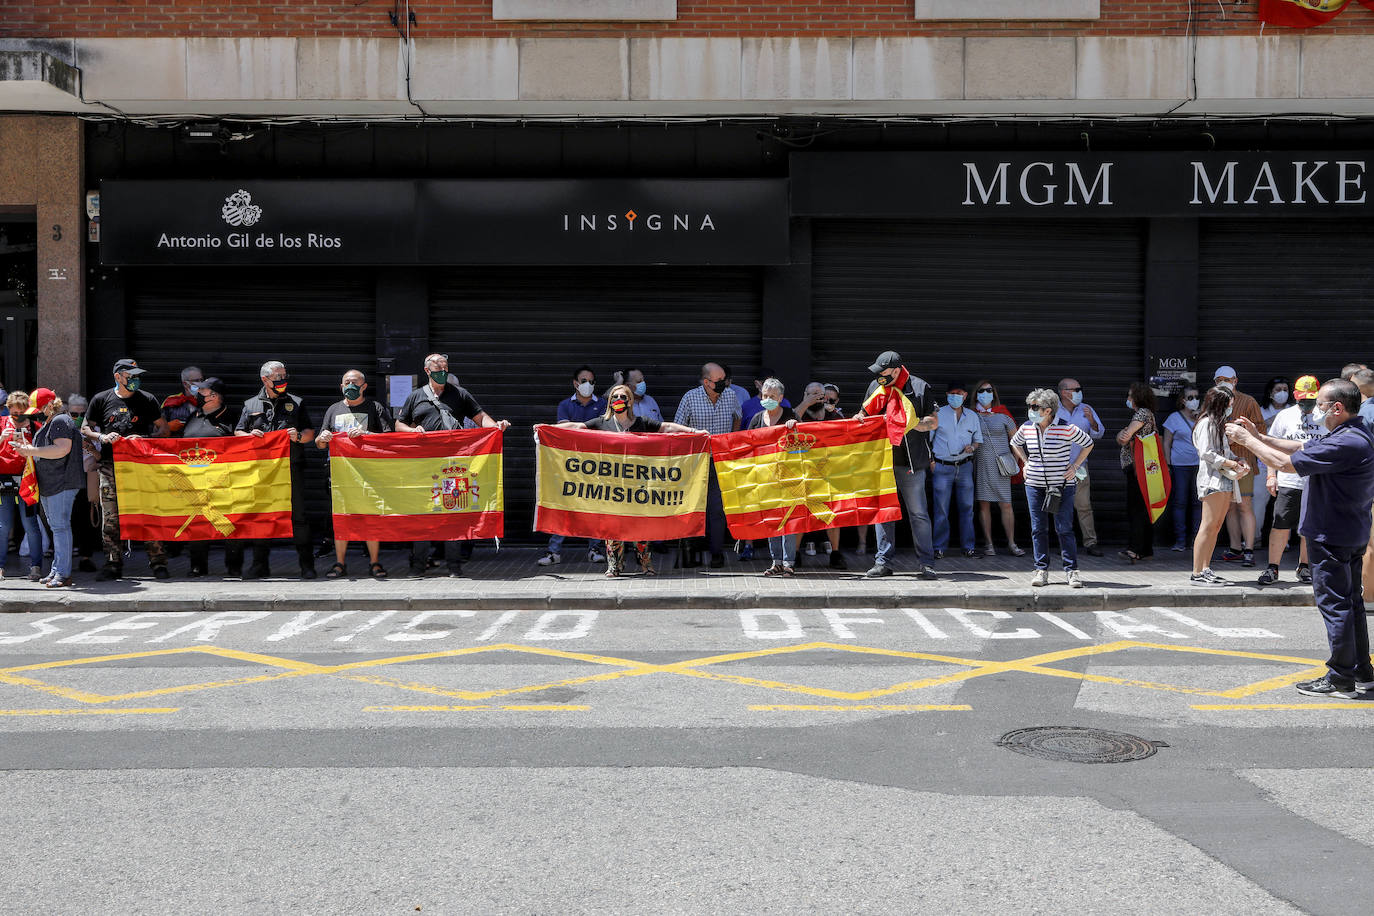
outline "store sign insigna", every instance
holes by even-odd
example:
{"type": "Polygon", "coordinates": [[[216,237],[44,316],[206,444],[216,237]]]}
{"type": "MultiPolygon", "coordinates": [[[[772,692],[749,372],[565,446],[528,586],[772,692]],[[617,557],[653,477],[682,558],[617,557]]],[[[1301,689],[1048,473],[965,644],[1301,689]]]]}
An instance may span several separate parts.
{"type": "Polygon", "coordinates": [[[100,262],[111,265],[336,264],[527,264],[531,265],[700,264],[747,265],[787,263],[789,250],[786,180],[331,181],[104,181],[100,262]]]}

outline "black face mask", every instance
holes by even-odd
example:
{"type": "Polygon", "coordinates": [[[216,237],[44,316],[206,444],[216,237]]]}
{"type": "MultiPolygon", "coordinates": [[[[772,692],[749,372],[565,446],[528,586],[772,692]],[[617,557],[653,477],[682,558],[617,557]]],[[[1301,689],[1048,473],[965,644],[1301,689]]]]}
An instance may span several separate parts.
{"type": "Polygon", "coordinates": [[[1316,401],[1315,399],[1300,399],[1298,403],[1301,412],[1305,414],[1310,414],[1314,409],[1316,401]]]}
{"type": "Polygon", "coordinates": [[[893,382],[892,377],[884,375],[879,375],[876,377],[879,384],[884,387],[890,386],[893,382]]]}
{"type": "Polygon", "coordinates": [[[722,393],[728,386],[727,382],[723,379],[711,382],[712,388],[715,393],[722,393]]]}

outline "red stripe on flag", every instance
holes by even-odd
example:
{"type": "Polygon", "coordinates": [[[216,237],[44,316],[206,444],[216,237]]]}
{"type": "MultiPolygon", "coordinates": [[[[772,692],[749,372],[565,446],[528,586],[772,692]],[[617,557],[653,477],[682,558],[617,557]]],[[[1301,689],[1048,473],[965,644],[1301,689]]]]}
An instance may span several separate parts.
{"type": "Polygon", "coordinates": [[[148,465],[181,465],[185,463],[179,454],[201,448],[216,453],[214,464],[286,458],[290,453],[290,439],[285,431],[269,432],[262,438],[246,436],[182,439],[160,438],[122,438],[113,445],[114,461],[148,465]]]}
{"type": "Polygon", "coordinates": [[[812,448],[852,445],[856,443],[885,438],[887,421],[878,417],[865,417],[844,421],[820,421],[800,423],[792,430],[777,426],[735,432],[710,437],[714,462],[728,461],[776,454],[784,450],[783,443],[792,433],[816,437],[812,448]]]}
{"type": "Polygon", "coordinates": [[[333,514],[334,535],[337,540],[436,541],[468,540],[504,536],[504,511],[485,511],[480,512],[410,515],[333,514]]]}
{"type": "Polygon", "coordinates": [[[1337,16],[1347,7],[1347,3],[1332,11],[1323,11],[1313,10],[1287,0],[1259,0],[1258,17],[1263,24],[1297,28],[1309,28],[1324,24],[1337,16]]]}
{"type": "Polygon", "coordinates": [[[180,541],[288,538],[293,534],[291,514],[289,510],[279,512],[226,514],[235,527],[233,533],[227,538],[219,533],[203,516],[198,515],[182,530],[188,515],[162,516],[122,513],[119,518],[121,539],[131,540],[180,541]]]}
{"type": "Polygon", "coordinates": [[[551,534],[623,541],[666,540],[700,536],[705,533],[705,512],[658,517],[642,517],[583,512],[547,508],[542,506],[537,509],[536,530],[551,534]]]}
{"type": "Polygon", "coordinates": [[[495,428],[419,433],[402,432],[371,434],[355,437],[336,435],[329,444],[331,456],[345,458],[425,458],[470,457],[502,452],[503,444],[502,430],[495,428]]]}
{"type": "Polygon", "coordinates": [[[872,497],[838,500],[827,505],[836,513],[836,518],[826,523],[818,519],[803,505],[777,507],[759,511],[728,514],[727,521],[731,536],[737,539],[756,539],[774,537],[780,534],[798,534],[812,531],[865,525],[901,519],[901,508],[896,492],[872,497]],[[781,531],[778,524],[790,510],[791,514],[781,531]]]}
{"type": "Polygon", "coordinates": [[[680,456],[707,452],[710,436],[705,433],[682,434],[674,433],[619,433],[561,428],[551,425],[536,425],[535,429],[540,445],[567,451],[587,452],[593,455],[624,456],[680,456]]]}

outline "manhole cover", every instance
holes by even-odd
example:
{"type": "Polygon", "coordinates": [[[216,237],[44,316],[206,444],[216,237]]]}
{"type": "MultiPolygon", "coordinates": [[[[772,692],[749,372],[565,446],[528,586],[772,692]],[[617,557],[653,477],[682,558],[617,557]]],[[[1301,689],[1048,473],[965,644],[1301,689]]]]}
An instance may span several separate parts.
{"type": "Polygon", "coordinates": [[[1164,742],[1154,742],[1132,735],[1092,728],[1068,726],[1048,726],[1018,729],[1003,735],[996,743],[1020,754],[1051,760],[1085,763],[1117,763],[1143,759],[1154,755],[1159,747],[1168,747],[1164,742]]]}

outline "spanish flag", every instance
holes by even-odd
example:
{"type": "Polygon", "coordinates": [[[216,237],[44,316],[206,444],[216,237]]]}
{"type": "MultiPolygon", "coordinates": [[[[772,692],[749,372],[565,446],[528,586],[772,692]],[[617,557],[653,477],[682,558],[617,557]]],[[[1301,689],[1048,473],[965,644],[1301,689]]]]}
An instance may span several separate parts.
{"type": "Polygon", "coordinates": [[[863,525],[900,519],[901,511],[896,490],[887,418],[866,417],[848,421],[827,421],[798,424],[794,429],[778,426],[713,436],[711,443],[727,521],[732,535],[738,539],[753,539],[846,526],[863,525]]]}
{"type": "Polygon", "coordinates": [[[1150,514],[1151,523],[1156,522],[1168,506],[1171,490],[1171,476],[1157,434],[1134,437],[1132,447],[1137,481],[1150,514]]]}
{"type": "Polygon", "coordinates": [[[171,541],[286,538],[292,535],[291,510],[290,442],[284,430],[258,437],[229,437],[194,439],[122,438],[114,444],[114,463],[121,539],[171,541]]]}
{"type": "MultiPolygon", "coordinates": [[[[1349,4],[1351,0],[1260,0],[1259,4],[1258,17],[1263,24],[1297,28],[1308,28],[1324,24],[1339,15],[1349,4]]],[[[1363,6],[1374,8],[1374,0],[1360,0],[1363,6]]]]}
{"type": "Polygon", "coordinates": [[[20,497],[27,505],[32,506],[39,502],[39,494],[34,458],[26,458],[20,479],[19,490],[20,497]]]}
{"type": "Polygon", "coordinates": [[[498,537],[504,535],[503,474],[503,435],[498,428],[421,433],[386,433],[357,436],[337,435],[329,442],[334,534],[340,540],[446,541],[498,537]]]}
{"type": "Polygon", "coordinates": [[[886,419],[887,437],[893,446],[900,445],[904,436],[915,428],[920,419],[917,415],[914,407],[903,391],[910,378],[910,372],[903,366],[894,378],[893,383],[889,386],[880,386],[865,400],[862,410],[867,417],[880,416],[886,419]]]}
{"type": "Polygon", "coordinates": [[[535,427],[538,444],[535,529],[546,533],[624,541],[665,540],[704,534],[710,457],[707,434],[619,433],[541,425],[535,427]]]}

